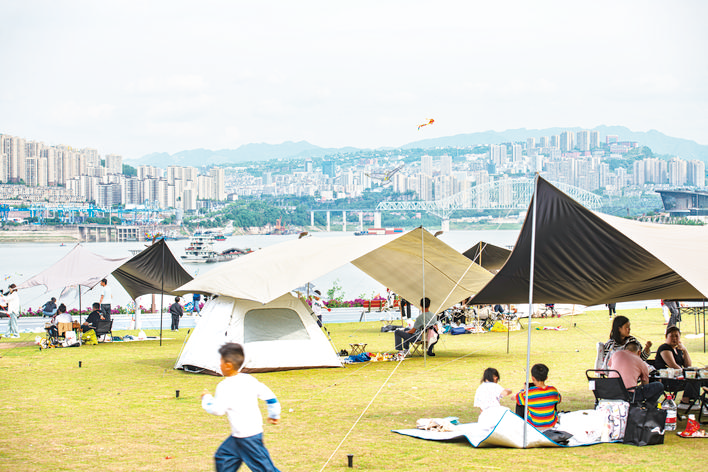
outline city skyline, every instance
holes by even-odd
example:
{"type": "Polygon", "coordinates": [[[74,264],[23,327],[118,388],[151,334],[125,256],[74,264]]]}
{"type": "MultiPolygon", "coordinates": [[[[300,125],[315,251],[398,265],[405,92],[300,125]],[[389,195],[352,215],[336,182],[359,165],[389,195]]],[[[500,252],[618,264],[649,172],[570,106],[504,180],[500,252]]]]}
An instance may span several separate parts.
{"type": "Polygon", "coordinates": [[[0,132],[54,145],[65,144],[135,159],[154,152],[173,153],[190,149],[234,149],[248,143],[278,143],[303,140],[324,147],[392,148],[422,139],[482,131],[556,126],[585,128],[620,123],[637,131],[655,130],[708,145],[707,89],[708,65],[704,59],[708,36],[701,23],[708,10],[703,2],[594,2],[591,6],[553,1],[482,4],[475,2],[359,2],[349,5],[313,1],[240,3],[216,1],[200,3],[198,9],[190,2],[91,2],[67,1],[0,2],[0,16],[5,20],[0,39],[6,71],[0,78],[0,132]],[[431,117],[434,124],[417,129],[431,117]]]}

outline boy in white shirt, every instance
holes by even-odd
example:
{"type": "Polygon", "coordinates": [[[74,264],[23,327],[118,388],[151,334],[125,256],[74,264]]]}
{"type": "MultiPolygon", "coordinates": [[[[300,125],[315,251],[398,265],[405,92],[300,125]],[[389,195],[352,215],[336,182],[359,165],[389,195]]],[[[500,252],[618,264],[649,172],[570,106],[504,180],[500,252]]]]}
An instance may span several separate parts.
{"type": "Polygon", "coordinates": [[[268,410],[268,423],[277,424],[280,416],[281,406],[271,390],[251,375],[239,372],[244,360],[243,347],[237,343],[227,343],[220,348],[221,362],[220,367],[225,378],[217,385],[214,397],[205,389],[202,395],[202,407],[209,413],[220,416],[227,414],[231,427],[232,433],[215,452],[216,472],[229,472],[238,470],[243,462],[253,471],[279,472],[273,463],[268,452],[263,443],[263,432],[262,419],[258,405],[259,398],[266,402],[268,410]]]}

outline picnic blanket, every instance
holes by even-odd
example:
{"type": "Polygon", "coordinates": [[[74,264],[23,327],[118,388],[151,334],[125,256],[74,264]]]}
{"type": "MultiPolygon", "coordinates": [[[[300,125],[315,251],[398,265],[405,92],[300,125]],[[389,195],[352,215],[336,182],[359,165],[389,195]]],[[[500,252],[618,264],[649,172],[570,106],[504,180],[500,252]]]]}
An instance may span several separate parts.
{"type": "MultiPolygon", "coordinates": [[[[461,438],[465,437],[474,448],[493,447],[523,448],[523,438],[524,420],[506,408],[497,422],[491,427],[483,423],[470,423],[457,425],[454,431],[433,431],[417,429],[410,429],[392,430],[396,433],[427,440],[443,441],[461,438]]],[[[532,425],[527,425],[527,448],[548,447],[562,447],[583,446],[601,443],[597,438],[586,437],[581,440],[570,441],[567,446],[556,443],[548,438],[532,425]]]]}

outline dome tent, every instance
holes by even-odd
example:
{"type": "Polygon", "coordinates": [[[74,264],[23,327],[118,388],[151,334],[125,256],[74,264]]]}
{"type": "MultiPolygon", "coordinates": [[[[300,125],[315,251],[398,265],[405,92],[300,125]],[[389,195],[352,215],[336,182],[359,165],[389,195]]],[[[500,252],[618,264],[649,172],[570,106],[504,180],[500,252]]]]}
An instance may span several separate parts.
{"type": "Polygon", "coordinates": [[[322,367],[340,367],[341,363],[334,349],[315,320],[308,306],[300,299],[288,293],[266,304],[250,300],[219,296],[208,301],[202,311],[202,316],[174,367],[188,371],[221,375],[218,349],[225,343],[236,342],[244,346],[245,358],[242,372],[259,372],[322,367]]]}

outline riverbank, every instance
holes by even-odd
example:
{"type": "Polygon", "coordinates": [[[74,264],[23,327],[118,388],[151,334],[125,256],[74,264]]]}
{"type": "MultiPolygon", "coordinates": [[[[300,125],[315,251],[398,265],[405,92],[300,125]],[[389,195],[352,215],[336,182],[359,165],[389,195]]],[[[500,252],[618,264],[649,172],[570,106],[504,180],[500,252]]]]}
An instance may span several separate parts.
{"type": "Polygon", "coordinates": [[[74,243],[80,241],[79,232],[74,229],[70,230],[64,229],[29,229],[25,227],[21,227],[17,229],[13,228],[4,228],[0,232],[0,243],[74,243]]]}

